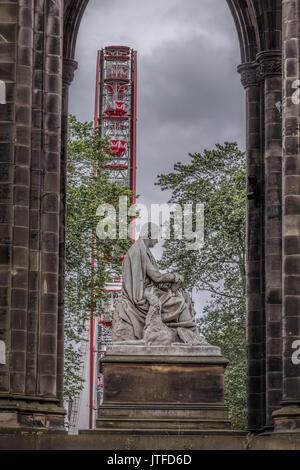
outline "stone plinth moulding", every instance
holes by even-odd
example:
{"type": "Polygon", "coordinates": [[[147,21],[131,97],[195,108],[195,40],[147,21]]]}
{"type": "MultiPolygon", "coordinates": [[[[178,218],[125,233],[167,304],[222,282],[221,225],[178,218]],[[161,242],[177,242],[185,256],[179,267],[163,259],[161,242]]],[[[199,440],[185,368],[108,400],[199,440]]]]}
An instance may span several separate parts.
{"type": "Polygon", "coordinates": [[[224,374],[228,361],[221,356],[219,348],[212,347],[171,346],[149,346],[141,347],[121,344],[112,346],[105,357],[101,359],[100,366],[104,379],[104,397],[97,421],[97,432],[108,433],[112,431],[125,434],[164,433],[177,434],[181,435],[209,430],[217,430],[231,433],[227,407],[224,404],[224,374]]]}

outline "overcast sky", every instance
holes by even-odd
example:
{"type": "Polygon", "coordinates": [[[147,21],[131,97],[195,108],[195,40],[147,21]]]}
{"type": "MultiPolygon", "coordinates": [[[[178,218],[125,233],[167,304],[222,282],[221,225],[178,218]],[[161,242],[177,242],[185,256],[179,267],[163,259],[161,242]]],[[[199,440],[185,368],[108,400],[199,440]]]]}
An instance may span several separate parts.
{"type": "Polygon", "coordinates": [[[236,67],[241,62],[237,36],[232,17],[225,0],[90,0],[79,30],[76,53],[79,64],[70,92],[70,110],[78,119],[91,121],[93,117],[95,82],[96,51],[108,45],[127,45],[138,51],[138,120],[137,155],[137,192],[140,196],[139,201],[147,204],[167,202],[168,195],[153,185],[158,174],[171,171],[176,161],[189,162],[189,153],[200,152],[205,148],[210,149],[217,143],[228,141],[237,141],[243,150],[245,145],[244,93],[236,67]]]}

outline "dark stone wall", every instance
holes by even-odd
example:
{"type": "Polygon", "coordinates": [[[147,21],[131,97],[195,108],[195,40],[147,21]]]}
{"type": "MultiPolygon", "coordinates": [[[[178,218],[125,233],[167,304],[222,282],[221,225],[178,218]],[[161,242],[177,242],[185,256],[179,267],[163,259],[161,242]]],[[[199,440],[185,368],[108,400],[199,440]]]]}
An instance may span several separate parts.
{"type": "MultiPolygon", "coordinates": [[[[257,188],[256,197],[247,200],[246,241],[247,252],[246,257],[246,298],[247,320],[247,373],[248,427],[254,431],[262,428],[264,424],[265,410],[265,313],[264,298],[265,294],[264,271],[264,190],[264,166],[263,149],[264,117],[262,112],[264,100],[263,86],[257,78],[256,65],[248,64],[239,68],[246,93],[246,118],[247,128],[246,143],[247,155],[246,168],[247,178],[256,178],[257,188]]],[[[254,189],[248,183],[248,194],[254,189]]]]}
{"type": "Polygon", "coordinates": [[[40,397],[57,398],[57,375],[58,281],[59,272],[58,261],[59,243],[61,123],[62,89],[63,19],[63,3],[59,0],[49,2],[40,0],[20,0],[15,2],[0,1],[1,33],[4,39],[0,43],[1,51],[8,51],[1,54],[0,78],[7,82],[7,105],[1,105],[1,142],[4,174],[2,178],[1,221],[1,280],[2,305],[1,319],[3,326],[1,333],[7,348],[7,365],[0,367],[0,392],[8,392],[10,396],[40,397]]]}
{"type": "Polygon", "coordinates": [[[284,365],[283,386],[283,400],[285,404],[300,404],[300,364],[293,363],[292,355],[295,350],[293,346],[294,341],[300,339],[300,164],[300,95],[296,93],[300,83],[296,86],[295,81],[300,79],[300,0],[283,0],[283,74],[284,78],[283,95],[283,166],[284,170],[283,181],[283,257],[283,290],[284,294],[283,313],[283,361],[284,365]]]}
{"type": "Polygon", "coordinates": [[[281,55],[268,60],[274,60],[274,69],[265,77],[264,88],[264,99],[265,107],[264,111],[265,137],[264,153],[265,181],[265,280],[265,323],[266,344],[265,348],[266,380],[266,427],[273,427],[272,412],[279,407],[281,398],[282,371],[281,328],[282,302],[282,281],[281,277],[282,261],[282,192],[281,188],[282,176],[282,121],[281,117],[282,95],[281,55]]]}
{"type": "MultiPolygon", "coordinates": [[[[77,437],[55,432],[43,432],[27,433],[26,437],[7,430],[7,432],[2,431],[0,437],[0,450],[98,450],[125,451],[147,450],[158,451],[183,450],[188,456],[190,451],[199,450],[238,450],[242,451],[257,450],[300,450],[300,436],[296,433],[289,433],[285,435],[257,436],[239,432],[201,431],[192,433],[188,435],[181,435],[180,431],[155,433],[125,431],[116,433],[112,430],[106,432],[100,431],[83,431],[77,437]]],[[[250,456],[246,451],[245,459],[250,456]]]]}
{"type": "Polygon", "coordinates": [[[254,0],[227,0],[236,24],[241,47],[242,65],[240,69],[243,84],[246,89],[247,115],[247,173],[257,178],[258,193],[255,200],[248,201],[247,216],[247,335],[248,369],[247,389],[248,397],[248,429],[255,432],[274,428],[274,415],[278,430],[285,428],[298,428],[300,409],[293,407],[300,405],[300,365],[292,362],[292,355],[295,350],[294,342],[300,339],[300,320],[299,260],[300,210],[298,181],[300,169],[299,165],[300,103],[294,99],[298,94],[297,89],[300,69],[300,0],[267,1],[261,2],[254,0]],[[279,409],[283,405],[293,405],[288,409],[279,409]]]}
{"type": "Polygon", "coordinates": [[[280,406],[281,394],[281,374],[282,370],[281,349],[282,285],[281,275],[282,259],[282,194],[281,190],[282,172],[282,113],[281,115],[282,103],[281,51],[266,51],[258,54],[255,61],[241,65],[239,69],[246,92],[247,150],[248,199],[247,206],[247,249],[246,264],[247,282],[247,355],[248,359],[247,374],[248,429],[257,432],[273,426],[272,412],[280,406]],[[249,183],[256,177],[255,197],[250,197],[254,187],[249,183]]]}
{"type": "MultiPolygon", "coordinates": [[[[9,363],[9,353],[11,346],[11,325],[15,331],[20,331],[20,342],[24,341],[26,329],[26,319],[23,311],[13,313],[13,306],[11,300],[12,277],[10,267],[16,254],[13,250],[13,224],[15,217],[19,223],[18,216],[19,210],[14,211],[14,194],[13,189],[15,177],[14,170],[15,156],[14,149],[15,137],[16,95],[16,80],[17,68],[16,64],[17,54],[18,28],[17,29],[18,9],[17,2],[0,2],[0,16],[1,34],[4,39],[0,44],[0,79],[5,82],[6,94],[6,104],[0,104],[0,339],[6,344],[6,365],[0,365],[0,392],[8,392],[10,387],[10,373],[18,368],[18,357],[12,357],[13,364],[9,363]]],[[[20,292],[24,306],[27,298],[26,291],[26,271],[19,270],[20,284],[23,280],[25,289],[20,292]]],[[[22,352],[19,356],[20,363],[24,360],[25,343],[19,346],[22,352]]],[[[25,85],[23,93],[23,102],[27,100],[28,89],[25,85]]],[[[23,187],[23,183],[19,187],[19,197],[23,187]]],[[[21,175],[19,174],[16,181],[20,182],[21,175]]],[[[22,180],[25,185],[25,192],[27,192],[26,181],[22,180]]],[[[18,155],[18,161],[22,158],[18,155]]],[[[21,245],[23,243],[21,234],[21,245]]],[[[24,377],[21,378],[24,384],[24,377]]],[[[16,174],[18,170],[16,166],[16,174]]]]}

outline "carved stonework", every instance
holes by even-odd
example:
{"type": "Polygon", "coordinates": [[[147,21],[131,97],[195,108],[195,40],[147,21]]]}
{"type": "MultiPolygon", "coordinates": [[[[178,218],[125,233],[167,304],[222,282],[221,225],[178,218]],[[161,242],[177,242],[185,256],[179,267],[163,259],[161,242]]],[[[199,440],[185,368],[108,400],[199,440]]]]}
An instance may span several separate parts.
{"type": "Polygon", "coordinates": [[[282,75],[282,56],[281,52],[265,52],[258,55],[257,59],[259,64],[258,67],[258,71],[259,77],[263,80],[266,76],[275,75],[282,75]]]}
{"type": "Polygon", "coordinates": [[[241,82],[245,89],[251,86],[258,86],[264,80],[266,76],[281,75],[282,73],[282,58],[281,53],[272,53],[265,52],[257,55],[257,61],[249,63],[242,64],[238,67],[238,71],[241,75],[241,82]]]}
{"type": "Polygon", "coordinates": [[[243,64],[238,67],[238,71],[241,75],[241,82],[243,86],[245,89],[251,86],[258,86],[260,81],[260,79],[258,71],[258,64],[254,62],[253,63],[249,63],[243,64]]]}
{"type": "Polygon", "coordinates": [[[63,59],[63,84],[65,84],[69,86],[72,82],[74,78],[74,74],[76,69],[77,69],[78,65],[77,61],[76,61],[72,59],[63,59]]]}
{"type": "Polygon", "coordinates": [[[151,345],[168,346],[175,344],[183,344],[193,346],[209,346],[205,339],[200,336],[195,318],[196,314],[190,296],[181,286],[184,281],[184,277],[177,273],[161,273],[150,249],[154,247],[158,240],[159,227],[152,223],[147,223],[143,225],[139,239],[131,247],[124,258],[122,270],[122,294],[119,302],[115,310],[113,321],[113,342],[117,340],[125,343],[134,341],[143,346],[151,345]]]}

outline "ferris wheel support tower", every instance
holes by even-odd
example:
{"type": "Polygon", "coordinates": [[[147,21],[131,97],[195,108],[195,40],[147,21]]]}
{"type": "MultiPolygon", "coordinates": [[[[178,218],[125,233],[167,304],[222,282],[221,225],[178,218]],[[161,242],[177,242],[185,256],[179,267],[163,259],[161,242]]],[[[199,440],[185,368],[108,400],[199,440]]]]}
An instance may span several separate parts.
{"type": "MultiPolygon", "coordinates": [[[[109,139],[112,159],[106,166],[109,172],[109,180],[119,185],[129,187],[136,195],[136,143],[137,121],[137,52],[125,46],[109,46],[97,52],[95,104],[94,123],[95,128],[100,127],[101,137],[109,139]]],[[[104,354],[111,337],[111,312],[120,295],[122,286],[121,280],[115,279],[113,283],[106,287],[111,299],[98,316],[91,312],[90,331],[90,367],[89,390],[89,428],[93,429],[96,414],[101,402],[103,382],[98,372],[98,360],[104,354]]],[[[94,234],[92,250],[92,271],[95,267],[94,253],[96,240],[94,234]]],[[[96,178],[96,166],[93,174],[96,178]]],[[[137,202],[133,196],[132,203],[137,202]]],[[[94,296],[94,289],[90,294],[94,296]]]]}

